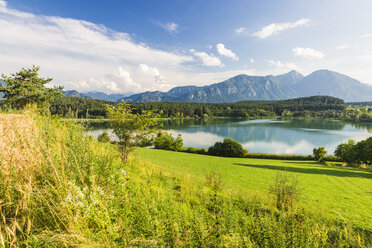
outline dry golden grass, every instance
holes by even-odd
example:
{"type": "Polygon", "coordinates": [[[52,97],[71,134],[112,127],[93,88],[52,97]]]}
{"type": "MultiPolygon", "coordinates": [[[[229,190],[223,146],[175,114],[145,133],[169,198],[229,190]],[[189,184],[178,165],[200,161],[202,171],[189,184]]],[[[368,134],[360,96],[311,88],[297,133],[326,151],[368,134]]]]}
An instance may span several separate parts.
{"type": "Polygon", "coordinates": [[[38,143],[38,130],[32,118],[25,115],[15,114],[0,114],[0,150],[3,172],[8,173],[12,167],[17,170],[22,170],[29,173],[23,173],[26,175],[31,176],[35,166],[40,165],[41,157],[40,147],[38,143]]]}
{"type": "Polygon", "coordinates": [[[0,231],[0,243],[3,247],[12,246],[17,242],[17,233],[26,231],[27,234],[31,231],[32,221],[28,216],[26,218],[23,214],[29,207],[29,200],[33,190],[34,171],[40,165],[41,155],[39,147],[37,143],[38,130],[35,125],[34,121],[29,117],[25,115],[13,114],[0,114],[0,160],[1,170],[0,174],[1,186],[0,190],[6,201],[4,202],[0,200],[0,215],[1,220],[0,231]],[[19,194],[13,194],[15,190],[19,194]]]}

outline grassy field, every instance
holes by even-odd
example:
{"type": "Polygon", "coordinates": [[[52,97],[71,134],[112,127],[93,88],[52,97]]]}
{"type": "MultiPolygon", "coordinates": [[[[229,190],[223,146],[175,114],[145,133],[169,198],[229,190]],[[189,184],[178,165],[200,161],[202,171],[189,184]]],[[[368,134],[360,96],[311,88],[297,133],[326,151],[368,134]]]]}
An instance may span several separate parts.
{"type": "MultiPolygon", "coordinates": [[[[141,149],[136,152],[136,158],[125,165],[115,145],[98,142],[87,135],[83,126],[70,122],[62,122],[56,118],[41,116],[31,110],[14,114],[0,114],[0,247],[258,247],[372,247],[372,236],[370,232],[353,227],[344,222],[329,218],[321,211],[312,211],[309,204],[303,207],[293,206],[281,209],[274,200],[266,197],[267,183],[272,181],[273,170],[267,170],[267,180],[261,180],[263,169],[246,166],[249,160],[229,159],[141,149]],[[213,169],[224,176],[222,188],[218,177],[204,177],[213,169]],[[255,171],[256,177],[251,180],[243,173],[249,169],[255,171]],[[237,172],[244,180],[232,177],[237,172]],[[226,169],[235,167],[237,171],[226,169]]],[[[258,160],[251,165],[266,165],[270,160],[258,160]]],[[[358,180],[354,187],[362,187],[358,180]]]]}
{"type": "Polygon", "coordinates": [[[264,196],[268,194],[269,187],[273,182],[278,172],[286,172],[291,176],[297,177],[301,191],[301,203],[307,207],[311,206],[317,209],[324,211],[332,217],[343,218],[350,224],[356,227],[360,227],[372,229],[372,173],[362,169],[345,167],[331,166],[325,166],[313,161],[294,161],[259,159],[239,158],[226,158],[203,155],[191,154],[151,149],[138,148],[135,152],[136,156],[142,160],[166,170],[178,176],[189,176],[194,179],[200,181],[204,180],[205,176],[213,172],[221,176],[225,189],[235,191],[239,193],[246,191],[259,195],[264,196]]]}

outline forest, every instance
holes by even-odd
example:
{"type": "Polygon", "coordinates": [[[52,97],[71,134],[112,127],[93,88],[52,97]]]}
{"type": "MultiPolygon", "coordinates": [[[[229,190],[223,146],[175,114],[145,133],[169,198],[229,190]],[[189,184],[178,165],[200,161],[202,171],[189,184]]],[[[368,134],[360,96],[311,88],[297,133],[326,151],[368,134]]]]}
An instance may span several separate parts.
{"type": "MultiPolygon", "coordinates": [[[[357,122],[372,122],[372,108],[356,106],[349,106],[341,99],[328,96],[314,96],[308,97],[277,101],[245,101],[233,103],[200,103],[178,102],[161,102],[139,103],[131,103],[134,113],[141,113],[145,111],[151,111],[163,118],[200,118],[223,117],[265,118],[276,118],[281,117],[294,118],[298,117],[311,118],[309,117],[319,118],[336,119],[357,122]]],[[[67,118],[102,119],[107,118],[107,105],[115,105],[118,103],[93,99],[64,96],[53,100],[50,105],[51,114],[67,118]]]]}

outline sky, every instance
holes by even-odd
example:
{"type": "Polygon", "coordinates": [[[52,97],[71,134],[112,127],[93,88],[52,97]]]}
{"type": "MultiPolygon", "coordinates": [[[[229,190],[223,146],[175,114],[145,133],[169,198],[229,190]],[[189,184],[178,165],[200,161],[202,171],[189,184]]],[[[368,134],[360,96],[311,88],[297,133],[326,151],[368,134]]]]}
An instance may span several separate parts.
{"type": "Polygon", "coordinates": [[[372,84],[372,0],[265,0],[261,1],[247,0],[153,0],[109,0],[105,1],[85,0],[67,0],[61,1],[39,0],[0,0],[0,72],[6,75],[34,65],[40,66],[40,76],[53,78],[53,85],[63,85],[66,90],[91,91],[101,91],[107,93],[121,93],[151,91],[157,90],[166,91],[176,86],[191,85],[205,85],[222,81],[239,74],[258,75],[275,75],[294,70],[306,75],[318,69],[328,69],[348,75],[364,83],[372,84]]]}

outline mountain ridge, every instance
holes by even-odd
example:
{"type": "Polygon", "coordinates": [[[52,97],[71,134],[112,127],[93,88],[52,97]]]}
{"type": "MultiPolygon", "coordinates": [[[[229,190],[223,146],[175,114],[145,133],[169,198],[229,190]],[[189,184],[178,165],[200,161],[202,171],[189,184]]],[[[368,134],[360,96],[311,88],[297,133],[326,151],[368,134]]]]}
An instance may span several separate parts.
{"type": "Polygon", "coordinates": [[[199,86],[191,85],[175,87],[166,92],[158,91],[150,91],[129,95],[131,93],[123,94],[107,94],[100,92],[86,92],[82,93],[75,91],[67,91],[63,94],[110,101],[120,101],[123,99],[130,102],[201,102],[212,103],[233,102],[249,100],[283,100],[298,97],[304,97],[318,95],[326,95],[340,98],[348,102],[363,101],[372,101],[372,86],[363,83],[346,75],[333,71],[322,69],[313,72],[306,76],[294,70],[279,75],[257,76],[252,76],[244,74],[240,74],[223,81],[204,86],[199,86]]]}

